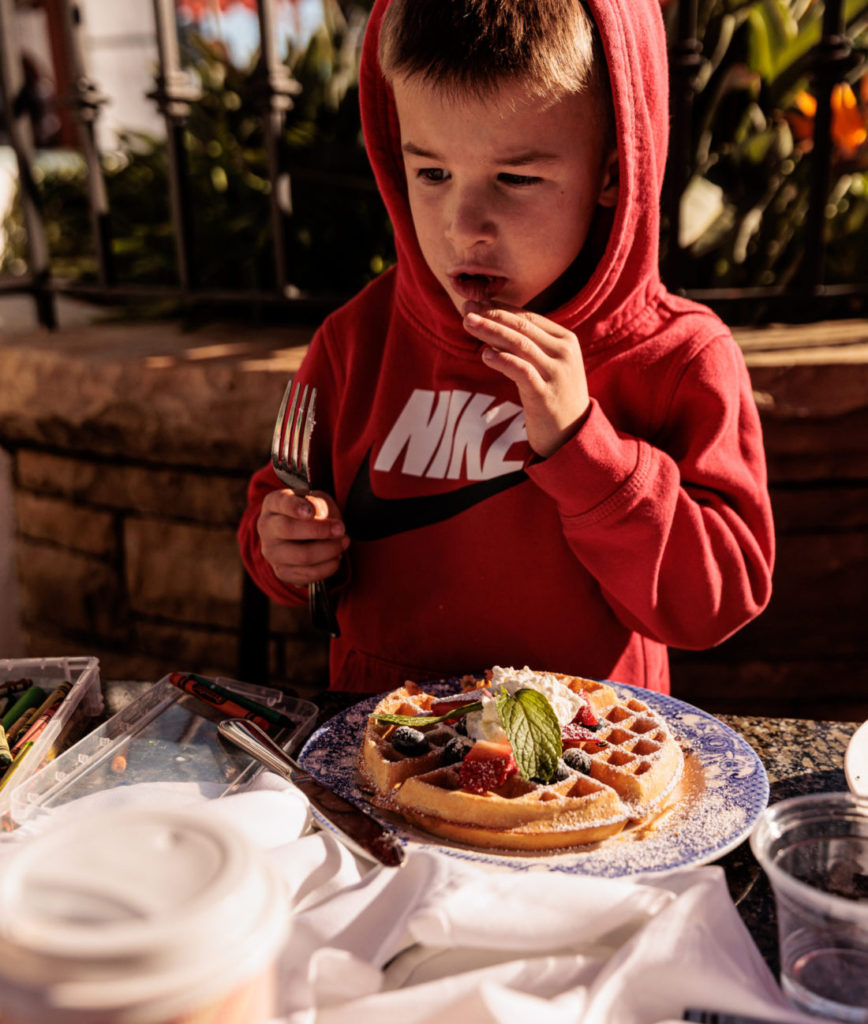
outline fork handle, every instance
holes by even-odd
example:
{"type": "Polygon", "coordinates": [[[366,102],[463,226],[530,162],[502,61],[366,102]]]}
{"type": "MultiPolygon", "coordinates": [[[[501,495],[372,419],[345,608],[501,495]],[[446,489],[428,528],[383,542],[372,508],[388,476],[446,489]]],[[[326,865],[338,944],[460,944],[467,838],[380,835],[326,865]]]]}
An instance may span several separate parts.
{"type": "Polygon", "coordinates": [[[313,624],[316,629],[326,632],[333,638],[340,637],[340,631],[333,607],[331,597],[324,580],[317,580],[309,586],[308,597],[309,608],[313,624]]]}

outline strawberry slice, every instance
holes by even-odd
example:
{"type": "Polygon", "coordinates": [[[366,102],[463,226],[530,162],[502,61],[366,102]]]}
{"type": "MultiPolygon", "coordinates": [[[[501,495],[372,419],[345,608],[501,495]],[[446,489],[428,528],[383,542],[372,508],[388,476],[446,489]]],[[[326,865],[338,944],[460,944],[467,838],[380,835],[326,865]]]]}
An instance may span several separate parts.
{"type": "Polygon", "coordinates": [[[592,742],[601,745],[605,745],[605,741],[601,739],[590,729],[575,720],[561,727],[561,733],[562,743],[565,748],[579,746],[586,742],[592,742]]]}
{"type": "Polygon", "coordinates": [[[583,704],[574,717],[573,722],[580,725],[590,728],[596,727],[599,723],[598,719],[593,710],[589,704],[583,704]]]}
{"type": "Polygon", "coordinates": [[[509,744],[500,744],[478,739],[465,757],[459,768],[459,778],[462,789],[478,794],[496,789],[504,784],[518,769],[509,744]]]}
{"type": "Polygon", "coordinates": [[[485,688],[451,695],[435,700],[432,704],[429,713],[433,715],[446,715],[469,704],[480,701],[485,696],[491,696],[490,690],[485,688]]]}

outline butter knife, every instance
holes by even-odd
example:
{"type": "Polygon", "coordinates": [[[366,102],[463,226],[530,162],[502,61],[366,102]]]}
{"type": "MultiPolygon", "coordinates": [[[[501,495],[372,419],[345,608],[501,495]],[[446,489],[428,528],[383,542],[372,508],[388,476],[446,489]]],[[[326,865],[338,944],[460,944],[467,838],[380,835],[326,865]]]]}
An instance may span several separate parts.
{"type": "Polygon", "coordinates": [[[225,719],[218,724],[218,732],[271,770],[289,780],[304,793],[310,802],[334,827],[342,841],[355,853],[390,867],[399,867],[403,861],[405,854],[403,846],[394,835],[371,816],[319,782],[254,723],[243,719],[225,719]]]}

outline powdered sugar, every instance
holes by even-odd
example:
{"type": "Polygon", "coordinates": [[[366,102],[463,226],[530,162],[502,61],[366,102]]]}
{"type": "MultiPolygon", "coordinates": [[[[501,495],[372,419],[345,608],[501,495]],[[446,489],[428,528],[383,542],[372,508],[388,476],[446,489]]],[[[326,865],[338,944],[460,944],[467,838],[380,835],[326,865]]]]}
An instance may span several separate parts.
{"type": "MultiPolygon", "coordinates": [[[[657,874],[718,859],[745,839],[768,800],[768,779],[756,753],[743,738],[713,716],[671,697],[618,684],[611,684],[620,698],[662,717],[686,753],[682,779],[658,819],[632,828],[600,844],[547,854],[526,854],[486,852],[449,845],[412,829],[388,814],[382,817],[407,845],[421,844],[447,855],[491,868],[515,871],[543,870],[611,877],[635,874],[657,874]]],[[[324,784],[371,811],[355,780],[356,755],[367,718],[379,698],[371,698],[336,716],[311,737],[298,759],[324,784]]],[[[428,692],[455,692],[457,680],[426,686],[428,692]]]]}

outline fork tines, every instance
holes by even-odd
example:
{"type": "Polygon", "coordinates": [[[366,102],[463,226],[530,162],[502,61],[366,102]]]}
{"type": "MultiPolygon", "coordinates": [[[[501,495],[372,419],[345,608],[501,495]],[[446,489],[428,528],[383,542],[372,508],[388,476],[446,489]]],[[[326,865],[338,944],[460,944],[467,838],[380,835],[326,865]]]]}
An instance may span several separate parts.
{"type": "MultiPolygon", "coordinates": [[[[310,491],[309,453],[311,437],[315,420],[316,387],[306,385],[299,385],[291,380],[285,389],[273,432],[271,453],[274,470],[283,484],[304,495],[310,491]]],[[[324,580],[318,580],[309,585],[309,605],[314,625],[336,638],[340,633],[332,605],[331,598],[324,580]]]]}
{"type": "Polygon", "coordinates": [[[316,388],[291,381],[287,384],[276,420],[272,440],[271,455],[274,468],[282,478],[287,475],[293,479],[283,481],[301,492],[310,487],[309,460],[310,441],[314,423],[316,388]]]}

